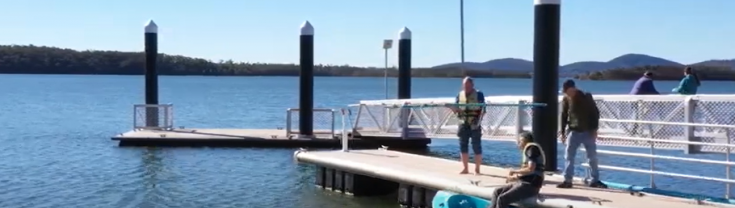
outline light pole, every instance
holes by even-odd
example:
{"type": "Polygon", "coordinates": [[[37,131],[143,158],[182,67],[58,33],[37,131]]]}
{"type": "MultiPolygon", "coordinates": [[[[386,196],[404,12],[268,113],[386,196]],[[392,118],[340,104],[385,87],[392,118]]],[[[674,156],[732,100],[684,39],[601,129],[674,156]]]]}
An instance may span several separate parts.
{"type": "Polygon", "coordinates": [[[386,39],[383,41],[384,57],[384,82],[385,98],[387,101],[388,97],[388,51],[392,46],[393,40],[391,39],[386,39]]]}
{"type": "Polygon", "coordinates": [[[463,76],[466,76],[465,69],[464,64],[465,66],[465,44],[464,25],[464,0],[460,0],[460,34],[461,54],[461,63],[460,67],[463,76]]]}

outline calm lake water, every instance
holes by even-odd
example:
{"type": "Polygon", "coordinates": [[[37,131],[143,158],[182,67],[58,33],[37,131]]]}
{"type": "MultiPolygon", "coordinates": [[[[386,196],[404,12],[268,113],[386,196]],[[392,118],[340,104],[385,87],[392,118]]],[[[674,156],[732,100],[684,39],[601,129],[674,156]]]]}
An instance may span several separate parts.
{"type": "MultiPolygon", "coordinates": [[[[277,207],[340,208],[397,207],[392,196],[372,198],[352,198],[315,190],[312,167],[295,164],[292,160],[293,149],[221,148],[121,148],[109,139],[112,135],[132,129],[132,105],[144,102],[143,76],[0,75],[2,116],[0,124],[0,207],[277,207]]],[[[160,77],[160,102],[176,104],[176,126],[223,128],[272,128],[285,125],[285,109],[298,106],[298,79],[294,77],[160,77]]],[[[383,99],[383,78],[357,78],[327,77],[315,79],[316,108],[337,108],[366,99],[383,99]]],[[[419,78],[413,80],[413,97],[445,97],[455,95],[461,79],[419,78]]],[[[478,79],[475,84],[488,95],[527,95],[531,93],[531,80],[517,79],[478,79]]],[[[724,185],[699,181],[657,177],[657,184],[662,188],[720,196],[724,195],[724,185]]],[[[505,142],[484,142],[486,163],[504,166],[517,165],[519,158],[512,144],[505,142]]],[[[726,173],[724,167],[682,163],[660,163],[658,169],[720,177],[726,173]]],[[[579,86],[597,94],[628,93],[632,81],[579,81],[579,86]]],[[[435,140],[430,149],[432,156],[457,159],[457,145],[455,140],[435,140]]],[[[648,176],[605,171],[602,176],[608,180],[625,183],[648,185],[648,176]]],[[[602,155],[600,163],[646,168],[649,161],[602,155]]],[[[735,82],[708,82],[703,83],[701,93],[735,93],[735,82]]],[[[656,87],[666,93],[678,83],[658,81],[656,87]]],[[[707,154],[690,156],[698,158],[723,159],[722,155],[707,154]]],[[[395,79],[390,79],[390,93],[395,93],[395,79]]],[[[660,151],[672,155],[682,155],[681,151],[660,151]]],[[[647,152],[645,149],[625,149],[629,151],[647,152]]],[[[578,161],[582,161],[584,154],[580,152],[578,161]]],[[[612,150],[625,148],[603,147],[612,150]]],[[[578,168],[580,176],[584,169],[578,168]]]]}

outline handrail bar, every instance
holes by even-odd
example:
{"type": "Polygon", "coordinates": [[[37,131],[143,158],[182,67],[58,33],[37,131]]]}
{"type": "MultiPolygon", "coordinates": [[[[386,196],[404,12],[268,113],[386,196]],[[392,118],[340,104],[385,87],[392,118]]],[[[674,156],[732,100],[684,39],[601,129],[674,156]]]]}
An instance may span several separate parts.
{"type": "Polygon", "coordinates": [[[698,145],[707,146],[724,147],[735,148],[735,144],[717,143],[696,142],[690,141],[671,140],[655,139],[648,138],[634,137],[617,136],[609,135],[598,135],[598,138],[621,139],[619,140],[623,140],[640,141],[655,142],[666,143],[679,144],[698,145]]]}
{"type": "Polygon", "coordinates": [[[669,122],[653,121],[631,120],[609,119],[602,119],[602,118],[598,120],[601,122],[608,122],[629,123],[645,124],[666,125],[681,126],[700,127],[721,128],[735,128],[735,125],[710,124],[695,123],[677,122],[669,122]]]}
{"type": "MultiPolygon", "coordinates": [[[[335,115],[337,111],[335,109],[325,108],[316,108],[311,110],[313,111],[311,112],[331,112],[331,123],[329,132],[330,136],[330,138],[335,138],[336,126],[336,115],[335,115]]],[[[292,121],[292,117],[291,113],[296,111],[300,111],[300,109],[298,108],[287,108],[286,111],[286,125],[285,129],[287,138],[291,138],[292,134],[292,133],[296,133],[298,131],[292,131],[292,127],[291,123],[292,121]]]]}
{"type": "MultiPolygon", "coordinates": [[[[639,157],[646,158],[650,158],[663,159],[681,161],[695,162],[711,164],[726,165],[731,165],[735,166],[735,162],[721,161],[704,159],[686,158],[682,157],[666,156],[638,153],[631,153],[618,151],[600,150],[595,151],[599,154],[603,154],[623,156],[639,157]]],[[[581,150],[586,151],[585,148],[581,150]]]]}
{"type": "MultiPolygon", "coordinates": [[[[660,175],[672,177],[676,177],[692,179],[697,179],[701,180],[721,182],[729,184],[735,184],[735,180],[725,179],[710,177],[702,176],[698,176],[683,174],[659,171],[646,170],[631,168],[627,168],[615,166],[599,165],[597,166],[601,169],[604,169],[622,171],[648,174],[655,175],[660,175]]],[[[589,163],[583,163],[582,166],[589,167],[589,163]]]]}
{"type": "MultiPolygon", "coordinates": [[[[325,108],[315,108],[311,110],[314,112],[331,112],[336,111],[335,109],[325,108]]],[[[287,111],[298,111],[301,109],[297,108],[287,108],[287,111]]]]}

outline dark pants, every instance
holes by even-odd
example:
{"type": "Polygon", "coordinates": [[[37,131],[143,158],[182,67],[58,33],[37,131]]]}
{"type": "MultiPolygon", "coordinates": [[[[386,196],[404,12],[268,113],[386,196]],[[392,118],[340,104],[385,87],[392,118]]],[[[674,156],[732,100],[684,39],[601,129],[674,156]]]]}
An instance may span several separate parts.
{"type": "Polygon", "coordinates": [[[529,183],[520,181],[515,181],[507,184],[501,187],[496,188],[493,193],[491,201],[491,205],[486,208],[508,208],[512,204],[523,200],[529,198],[537,196],[540,192],[540,188],[534,186],[529,183]]]}
{"type": "Polygon", "coordinates": [[[481,141],[482,131],[480,127],[473,129],[470,125],[464,124],[460,124],[457,135],[459,137],[460,149],[460,153],[469,153],[469,143],[471,142],[472,147],[474,154],[478,155],[482,153],[481,141]]]}

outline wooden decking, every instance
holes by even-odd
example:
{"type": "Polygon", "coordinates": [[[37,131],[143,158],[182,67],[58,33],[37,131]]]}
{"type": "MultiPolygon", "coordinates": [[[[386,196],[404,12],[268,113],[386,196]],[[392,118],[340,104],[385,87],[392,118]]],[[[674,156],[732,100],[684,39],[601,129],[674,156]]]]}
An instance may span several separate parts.
{"type": "MultiPolygon", "coordinates": [[[[300,162],[325,166],[392,181],[411,184],[439,190],[445,190],[489,199],[494,188],[505,183],[506,169],[489,166],[482,166],[483,175],[459,175],[461,164],[457,161],[386,150],[350,150],[349,152],[335,151],[314,151],[296,152],[295,157],[300,162]]],[[[575,187],[571,189],[559,189],[554,186],[563,180],[557,175],[549,175],[546,180],[546,184],[542,189],[541,199],[538,203],[539,207],[566,207],[570,205],[576,208],[590,207],[623,208],[648,207],[687,208],[718,207],[710,203],[699,205],[693,200],[659,196],[631,194],[630,192],[620,190],[588,188],[577,181],[575,187]]]]}
{"type": "MultiPolygon", "coordinates": [[[[287,135],[286,130],[280,129],[183,129],[161,130],[138,129],[117,135],[112,137],[112,140],[119,141],[121,146],[236,146],[259,147],[319,147],[328,148],[341,146],[341,134],[333,134],[328,130],[314,130],[315,138],[300,138],[296,135],[287,135]]],[[[380,146],[386,146],[409,149],[416,148],[425,148],[428,143],[432,140],[426,138],[422,139],[402,140],[399,138],[389,137],[377,138],[361,138],[351,139],[349,143],[349,147],[360,148],[376,148],[380,146]]]]}

